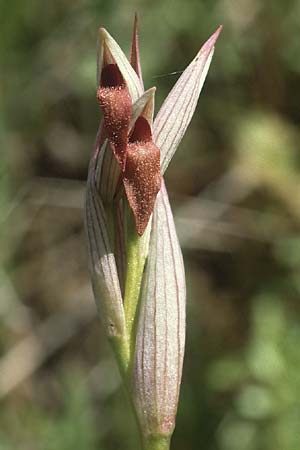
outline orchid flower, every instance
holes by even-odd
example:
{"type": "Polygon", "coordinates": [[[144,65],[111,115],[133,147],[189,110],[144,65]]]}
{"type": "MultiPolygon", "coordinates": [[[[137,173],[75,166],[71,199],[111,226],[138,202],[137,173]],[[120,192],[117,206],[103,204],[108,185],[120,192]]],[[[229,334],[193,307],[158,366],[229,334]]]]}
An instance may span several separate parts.
{"type": "Polygon", "coordinates": [[[144,450],[169,450],[171,436],[174,430],[181,380],[185,340],[185,308],[186,296],[184,266],[163,176],[191,120],[212,59],[215,43],[221,30],[221,26],[206,42],[176,83],[153,122],[155,87],[144,92],[138,42],[137,21],[135,17],[131,53],[129,62],[116,42],[105,29],[100,28],[99,33],[97,84],[97,97],[103,114],[89,168],[86,196],[86,228],[92,285],[95,297],[107,336],[111,343],[137,419],[144,450]]]}

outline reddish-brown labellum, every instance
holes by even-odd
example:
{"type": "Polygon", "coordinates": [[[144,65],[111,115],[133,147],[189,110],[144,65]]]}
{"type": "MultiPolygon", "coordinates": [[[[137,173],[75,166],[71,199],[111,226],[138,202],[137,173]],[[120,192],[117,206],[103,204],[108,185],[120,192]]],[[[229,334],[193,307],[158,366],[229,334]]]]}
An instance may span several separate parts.
{"type": "Polygon", "coordinates": [[[122,171],[124,171],[126,160],[126,149],[127,145],[130,119],[132,114],[132,103],[128,89],[120,72],[116,64],[107,64],[102,70],[100,84],[97,93],[97,97],[103,111],[104,123],[104,128],[109,142],[122,171]]]}
{"type": "Polygon", "coordinates": [[[146,119],[140,116],[137,120],[131,136],[127,149],[127,157],[125,171],[123,175],[123,181],[128,201],[133,212],[137,231],[139,235],[142,235],[148,223],[150,217],[152,213],[156,197],[161,185],[160,162],[160,152],[158,148],[152,140],[151,129],[146,119]]]}

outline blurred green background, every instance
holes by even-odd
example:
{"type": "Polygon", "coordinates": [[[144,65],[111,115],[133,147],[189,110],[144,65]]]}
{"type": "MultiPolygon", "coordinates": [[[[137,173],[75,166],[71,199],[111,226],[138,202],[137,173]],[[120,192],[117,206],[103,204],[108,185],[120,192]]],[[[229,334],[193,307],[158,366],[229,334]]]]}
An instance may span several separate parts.
{"type": "Polygon", "coordinates": [[[118,373],[96,312],[90,286],[83,229],[83,198],[88,162],[101,114],[95,98],[96,42],[98,26],[105,26],[128,54],[134,11],[138,12],[140,20],[140,42],[146,87],[157,86],[158,107],[178,77],[169,73],[183,70],[202,44],[221,22],[224,26],[192,124],[169,168],[166,177],[185,260],[188,286],[187,341],[181,398],[172,450],[295,450],[300,448],[300,156],[299,148],[300,94],[300,1],[216,0],[164,1],[68,0],[0,0],[0,96],[0,233],[0,450],[131,450],[139,447],[136,432],[120,383],[118,373]]]}

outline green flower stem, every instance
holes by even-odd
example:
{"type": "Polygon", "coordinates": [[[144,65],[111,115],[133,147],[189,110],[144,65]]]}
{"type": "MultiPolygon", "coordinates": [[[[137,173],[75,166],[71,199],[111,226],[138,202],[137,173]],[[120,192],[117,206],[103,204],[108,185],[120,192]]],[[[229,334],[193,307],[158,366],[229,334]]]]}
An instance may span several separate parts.
{"type": "Polygon", "coordinates": [[[143,440],[143,450],[169,450],[170,448],[170,436],[155,435],[151,435],[149,436],[143,440]]]}
{"type": "Polygon", "coordinates": [[[137,234],[132,214],[130,210],[128,210],[127,219],[127,270],[125,286],[124,308],[125,312],[126,327],[128,336],[130,343],[130,357],[133,358],[134,351],[135,325],[142,278],[145,262],[145,256],[142,248],[144,244],[143,237],[141,237],[137,234]]]}
{"type": "Polygon", "coordinates": [[[129,371],[130,359],[130,348],[128,338],[126,341],[124,338],[114,337],[110,339],[110,341],[114,351],[115,357],[116,357],[119,369],[123,382],[123,386],[125,394],[127,398],[128,404],[131,409],[138,428],[141,434],[140,426],[137,414],[133,400],[131,390],[130,369],[129,371]]]}
{"type": "Polygon", "coordinates": [[[125,382],[127,378],[128,369],[130,361],[130,347],[128,338],[125,336],[114,336],[109,339],[113,349],[119,368],[122,378],[125,382]]]}
{"type": "Polygon", "coordinates": [[[141,280],[143,271],[143,263],[140,259],[139,250],[139,242],[140,238],[137,234],[136,236],[131,236],[128,243],[128,253],[127,274],[125,286],[125,298],[124,302],[126,323],[127,331],[129,336],[132,336],[136,314],[138,303],[141,284],[141,280]]]}
{"type": "MultiPolygon", "coordinates": [[[[148,239],[146,234],[141,237],[137,234],[132,213],[127,204],[126,219],[126,236],[127,246],[126,250],[127,262],[125,286],[124,305],[126,328],[129,344],[129,360],[127,368],[127,373],[123,378],[129,401],[141,436],[143,436],[143,430],[141,430],[137,412],[133,401],[132,392],[132,381],[131,377],[135,351],[135,329],[138,312],[140,292],[147,251],[146,250],[148,239]]],[[[142,445],[142,449],[149,450],[142,445]]],[[[161,449],[157,446],[157,450],[161,449]]],[[[147,441],[142,440],[143,443],[147,441]]],[[[165,447],[166,450],[169,448],[165,447]]]]}

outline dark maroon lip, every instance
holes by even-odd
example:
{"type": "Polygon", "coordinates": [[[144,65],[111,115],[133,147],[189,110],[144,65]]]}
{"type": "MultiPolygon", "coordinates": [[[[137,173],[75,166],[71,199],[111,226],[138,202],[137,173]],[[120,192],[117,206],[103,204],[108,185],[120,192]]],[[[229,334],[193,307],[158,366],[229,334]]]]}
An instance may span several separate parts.
{"type": "Polygon", "coordinates": [[[152,140],[152,133],[150,125],[148,121],[142,116],[140,116],[136,121],[132,131],[130,135],[129,140],[130,143],[137,142],[147,142],[152,140]]]}
{"type": "Polygon", "coordinates": [[[123,87],[125,83],[122,75],[117,65],[118,64],[108,64],[102,69],[101,73],[100,86],[103,87],[123,87]]]}

